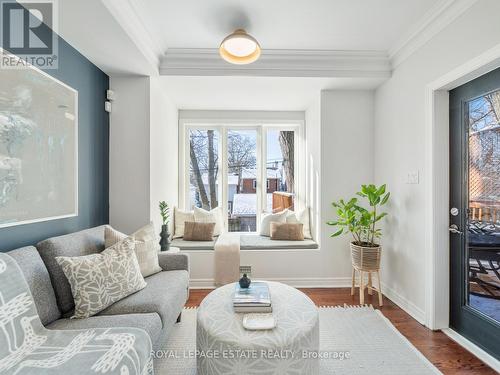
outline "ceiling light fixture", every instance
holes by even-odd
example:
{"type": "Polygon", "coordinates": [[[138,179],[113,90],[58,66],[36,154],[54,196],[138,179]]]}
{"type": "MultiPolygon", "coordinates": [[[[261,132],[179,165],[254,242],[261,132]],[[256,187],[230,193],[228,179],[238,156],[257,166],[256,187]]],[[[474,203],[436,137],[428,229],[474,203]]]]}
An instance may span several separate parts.
{"type": "Polygon", "coordinates": [[[219,48],[219,52],[222,58],[226,61],[233,64],[249,64],[255,62],[260,57],[261,51],[260,45],[255,38],[250,35],[243,29],[237,29],[223,40],[219,48]]]}

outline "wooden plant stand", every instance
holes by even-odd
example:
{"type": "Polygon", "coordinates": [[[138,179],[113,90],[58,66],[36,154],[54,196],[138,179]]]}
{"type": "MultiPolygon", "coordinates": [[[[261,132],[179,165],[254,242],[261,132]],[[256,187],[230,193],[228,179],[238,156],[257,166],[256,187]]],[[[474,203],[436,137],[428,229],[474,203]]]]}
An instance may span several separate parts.
{"type": "Polygon", "coordinates": [[[382,295],[380,277],[380,267],[381,247],[365,247],[356,245],[352,243],[350,245],[351,249],[352,271],[352,280],[351,295],[354,295],[355,288],[356,272],[359,272],[359,284],[360,304],[364,306],[364,291],[366,287],[368,290],[368,294],[372,295],[374,291],[378,292],[379,306],[383,306],[383,302],[382,295]],[[377,278],[377,287],[373,286],[372,274],[376,272],[377,278]],[[368,281],[365,285],[365,274],[368,273],[368,281]]]}

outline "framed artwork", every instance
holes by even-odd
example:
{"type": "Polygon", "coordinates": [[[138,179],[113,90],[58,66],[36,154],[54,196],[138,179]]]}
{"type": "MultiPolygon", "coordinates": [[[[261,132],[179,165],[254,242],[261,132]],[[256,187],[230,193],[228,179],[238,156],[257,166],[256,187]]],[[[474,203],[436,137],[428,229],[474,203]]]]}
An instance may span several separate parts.
{"type": "Polygon", "coordinates": [[[16,69],[0,69],[0,228],[49,220],[78,216],[78,92],[74,89],[36,68],[27,66],[16,69]]]}

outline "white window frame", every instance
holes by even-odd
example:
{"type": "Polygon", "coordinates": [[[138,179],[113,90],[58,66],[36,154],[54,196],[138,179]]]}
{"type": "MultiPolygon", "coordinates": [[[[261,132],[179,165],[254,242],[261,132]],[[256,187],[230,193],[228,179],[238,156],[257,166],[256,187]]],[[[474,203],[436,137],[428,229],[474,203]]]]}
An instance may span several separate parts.
{"type": "Polygon", "coordinates": [[[258,176],[256,193],[258,197],[256,213],[257,232],[260,231],[261,216],[265,211],[267,199],[267,189],[263,188],[262,181],[267,181],[267,173],[266,169],[267,163],[267,130],[287,130],[294,131],[295,137],[294,167],[295,191],[295,210],[302,210],[305,206],[306,179],[305,170],[305,145],[304,112],[267,112],[253,111],[249,112],[231,111],[180,111],[179,118],[179,205],[181,209],[190,209],[190,197],[188,190],[190,186],[189,179],[190,162],[189,151],[189,134],[190,130],[210,129],[218,132],[219,151],[218,166],[219,170],[218,181],[218,194],[219,206],[223,208],[224,224],[226,231],[228,227],[227,218],[228,207],[227,196],[228,192],[227,149],[227,130],[257,130],[257,135],[257,172],[258,176]]]}

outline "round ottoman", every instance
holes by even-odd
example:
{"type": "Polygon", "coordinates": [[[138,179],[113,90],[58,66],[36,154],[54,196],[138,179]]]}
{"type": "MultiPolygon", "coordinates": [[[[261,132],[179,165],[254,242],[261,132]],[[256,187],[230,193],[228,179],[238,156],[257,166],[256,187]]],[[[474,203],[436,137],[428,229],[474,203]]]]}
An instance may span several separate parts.
{"type": "Polygon", "coordinates": [[[319,323],[318,310],[312,301],[303,293],[296,289],[277,282],[268,282],[276,325],[273,330],[261,331],[249,331],[244,329],[242,323],[244,315],[233,312],[232,299],[236,284],[229,284],[213,291],[203,300],[197,312],[197,361],[198,375],[245,374],[259,373],[274,374],[318,374],[319,365],[316,353],[319,349],[319,323]]]}

